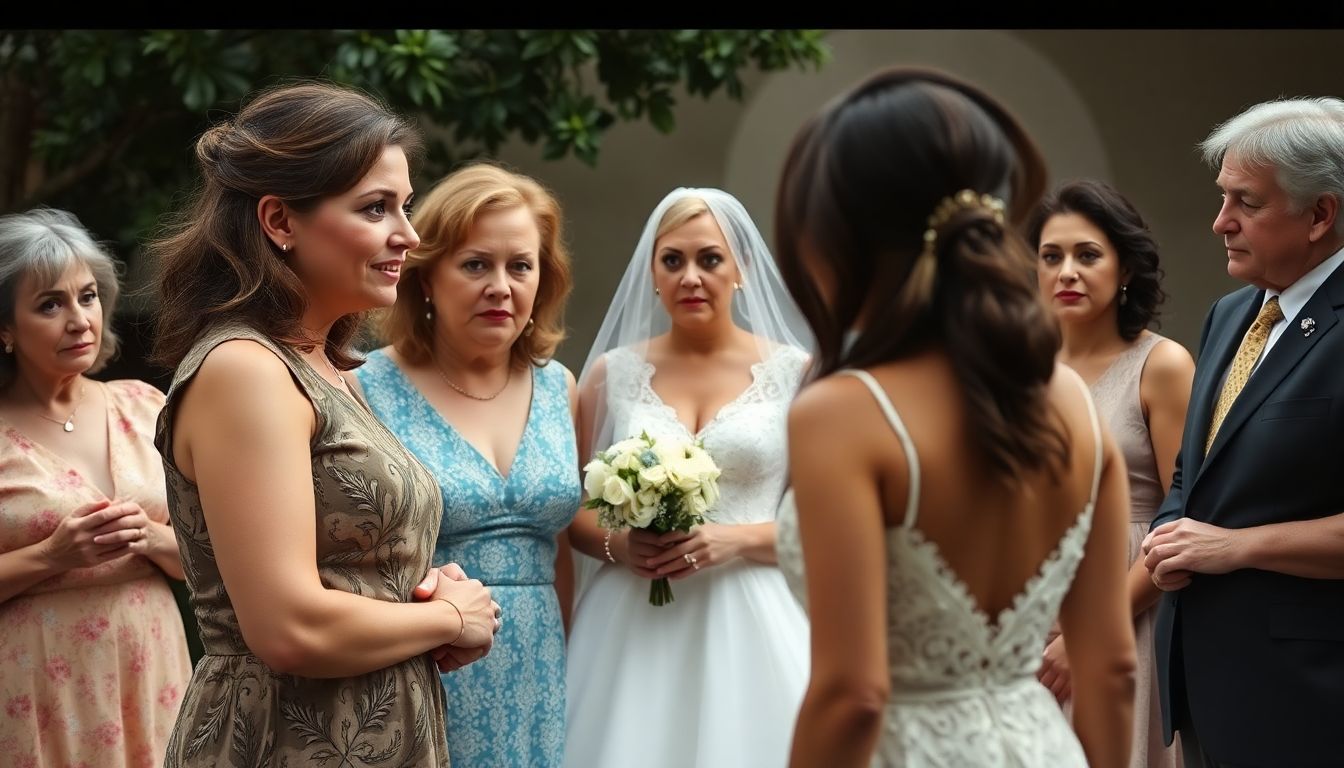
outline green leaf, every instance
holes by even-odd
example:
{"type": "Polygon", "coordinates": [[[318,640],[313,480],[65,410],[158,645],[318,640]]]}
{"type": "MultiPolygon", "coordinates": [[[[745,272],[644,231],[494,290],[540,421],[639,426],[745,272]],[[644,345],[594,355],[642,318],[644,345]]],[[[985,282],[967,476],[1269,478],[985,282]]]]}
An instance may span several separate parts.
{"type": "Polygon", "coordinates": [[[105,71],[104,60],[99,57],[89,59],[85,64],[84,69],[84,76],[93,86],[97,87],[102,85],[105,79],[105,71]]]}

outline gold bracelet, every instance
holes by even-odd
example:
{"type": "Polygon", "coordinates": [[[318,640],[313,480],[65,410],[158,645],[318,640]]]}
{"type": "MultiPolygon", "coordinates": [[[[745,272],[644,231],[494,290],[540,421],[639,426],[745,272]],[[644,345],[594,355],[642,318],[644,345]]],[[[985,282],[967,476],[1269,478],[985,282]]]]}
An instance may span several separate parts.
{"type": "Polygon", "coordinates": [[[612,553],[610,547],[610,543],[615,529],[607,529],[604,541],[604,548],[607,559],[614,564],[617,562],[612,553]]]}
{"type": "Polygon", "coordinates": [[[460,627],[459,633],[448,645],[455,645],[461,638],[465,631],[465,621],[462,613],[460,610],[452,601],[445,598],[439,598],[453,607],[459,617],[460,627]]]}

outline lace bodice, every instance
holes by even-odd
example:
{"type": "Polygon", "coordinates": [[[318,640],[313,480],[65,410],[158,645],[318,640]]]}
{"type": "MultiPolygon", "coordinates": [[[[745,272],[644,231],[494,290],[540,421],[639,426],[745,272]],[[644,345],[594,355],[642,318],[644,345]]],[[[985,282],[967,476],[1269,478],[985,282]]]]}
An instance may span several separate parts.
{"type": "Polygon", "coordinates": [[[715,523],[744,524],[774,521],[777,502],[784,488],[785,474],[779,470],[787,463],[786,419],[788,406],[798,388],[808,355],[792,346],[777,346],[766,359],[751,366],[752,384],[726,405],[694,436],[678,419],[675,410],[662,401],[650,384],[656,368],[641,356],[625,347],[607,353],[607,399],[617,441],[647,431],[653,438],[700,439],[722,471],[719,489],[722,495],[711,517],[715,523]]]}
{"type": "MultiPolygon", "coordinates": [[[[903,422],[875,380],[864,371],[845,371],[863,381],[877,400],[908,456],[910,488],[902,525],[887,530],[888,653],[892,691],[874,765],[931,766],[1086,766],[1081,747],[1051,695],[1035,678],[1046,636],[1077,571],[1090,530],[1100,474],[1101,444],[1095,410],[1090,410],[1096,443],[1094,478],[1089,502],[1011,604],[992,618],[979,608],[963,581],[950,569],[934,541],[926,539],[916,525],[919,509],[920,475],[918,455],[903,422]]],[[[803,560],[792,491],[782,500],[777,526],[779,564],[796,596],[805,603],[803,560]]]]}

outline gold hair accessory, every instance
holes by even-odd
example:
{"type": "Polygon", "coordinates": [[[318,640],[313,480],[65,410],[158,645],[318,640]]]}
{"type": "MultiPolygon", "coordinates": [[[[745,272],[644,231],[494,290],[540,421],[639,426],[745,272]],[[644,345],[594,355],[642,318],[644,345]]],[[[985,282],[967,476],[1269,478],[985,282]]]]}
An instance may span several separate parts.
{"type": "Polygon", "coordinates": [[[928,227],[923,234],[924,244],[921,256],[933,257],[940,229],[960,210],[977,210],[987,212],[1001,227],[1005,221],[1004,212],[1005,206],[1002,200],[987,194],[978,194],[970,189],[964,189],[954,195],[943,198],[928,219],[928,227]]]}

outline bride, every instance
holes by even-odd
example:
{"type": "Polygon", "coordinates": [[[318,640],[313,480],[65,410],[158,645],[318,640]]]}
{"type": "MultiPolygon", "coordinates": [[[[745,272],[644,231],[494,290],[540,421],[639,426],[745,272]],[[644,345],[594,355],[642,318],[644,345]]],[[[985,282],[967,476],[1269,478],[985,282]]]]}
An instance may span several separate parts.
{"type": "Polygon", "coordinates": [[[808,122],[796,137],[783,172],[775,218],[781,270],[817,335],[818,377],[793,402],[788,421],[792,491],[779,509],[779,563],[806,600],[811,617],[811,676],[791,748],[793,767],[1121,768],[1128,765],[1136,651],[1125,581],[1129,510],[1124,459],[1100,426],[1085,384],[1055,358],[1059,338],[1033,285],[1031,252],[1014,230],[1044,187],[1044,160],[1015,119],[983,91],[934,71],[891,69],[872,75],[808,122]],[[1074,730],[1037,676],[1045,636],[1057,615],[1068,642],[1075,694],[1074,730]]]}
{"type": "Polygon", "coordinates": [[[590,353],[580,381],[579,436],[581,462],[618,440],[645,432],[654,437],[700,441],[721,468],[721,498],[704,526],[659,537],[639,530],[608,531],[598,527],[594,510],[582,510],[570,528],[570,540],[588,564],[575,611],[569,645],[566,766],[783,766],[790,734],[806,682],[808,630],[805,616],[776,567],[774,517],[786,480],[786,412],[809,359],[802,340],[811,338],[751,217],[736,199],[720,190],[681,188],[670,193],[652,212],[590,353]],[[650,579],[669,577],[675,601],[657,608],[649,604],[650,579]]]}

